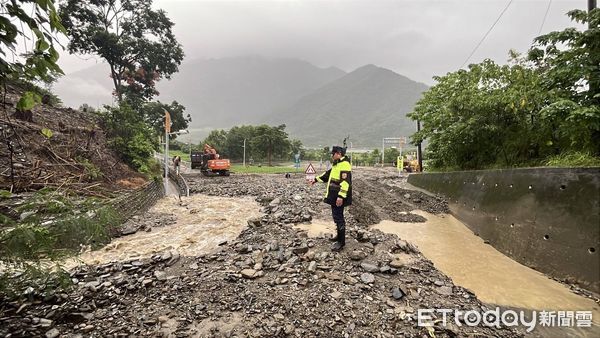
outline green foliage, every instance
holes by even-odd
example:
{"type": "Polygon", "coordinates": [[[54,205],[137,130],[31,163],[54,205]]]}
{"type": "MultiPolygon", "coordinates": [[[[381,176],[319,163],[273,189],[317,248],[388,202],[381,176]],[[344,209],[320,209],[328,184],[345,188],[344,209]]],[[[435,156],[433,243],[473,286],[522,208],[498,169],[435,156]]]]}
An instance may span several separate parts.
{"type": "Polygon", "coordinates": [[[8,299],[14,299],[20,297],[30,297],[34,291],[41,292],[44,296],[53,294],[64,290],[71,285],[71,281],[69,273],[62,268],[59,264],[42,263],[38,261],[31,262],[29,261],[21,261],[17,263],[3,267],[5,269],[0,275],[0,299],[2,295],[8,299]]]}
{"type": "Polygon", "coordinates": [[[2,80],[11,79],[25,79],[29,80],[48,79],[49,76],[63,73],[57,65],[58,53],[54,47],[57,38],[52,34],[64,33],[65,29],[62,25],[55,9],[53,0],[11,0],[0,3],[0,33],[0,49],[2,56],[0,60],[0,72],[2,80]],[[23,55],[18,55],[16,51],[17,43],[24,40],[33,41],[33,46],[29,46],[30,50],[23,55]]]}
{"type": "MultiPolygon", "coordinates": [[[[145,104],[141,107],[140,111],[146,123],[151,126],[157,135],[163,135],[165,130],[165,111],[169,112],[171,120],[171,132],[174,132],[186,129],[191,121],[191,117],[190,114],[184,115],[185,107],[174,100],[171,104],[166,104],[159,102],[150,102],[145,104]]],[[[169,139],[175,139],[178,135],[171,135],[169,139]]]]}
{"type": "MultiPolygon", "coordinates": [[[[26,82],[38,80],[49,81],[63,73],[57,63],[59,55],[54,46],[56,35],[66,32],[58,17],[53,0],[12,0],[0,2],[0,44],[0,84],[5,84],[9,82],[26,82]],[[22,54],[17,54],[17,44],[22,41],[32,41],[32,45],[20,46],[26,48],[26,52],[22,54]]],[[[17,103],[17,110],[29,110],[41,101],[41,97],[37,91],[26,91],[17,103]]]]}
{"type": "Polygon", "coordinates": [[[173,24],[163,10],[152,10],[152,0],[66,0],[60,11],[61,17],[71,39],[68,46],[70,52],[97,55],[106,60],[110,67],[116,96],[122,104],[125,98],[129,104],[135,107],[140,107],[142,103],[158,94],[155,83],[163,78],[168,78],[177,71],[184,55],[183,50],[172,32],[173,24]]]}
{"type": "Polygon", "coordinates": [[[105,111],[100,113],[111,147],[117,152],[121,159],[140,172],[147,173],[151,172],[150,163],[154,150],[158,148],[155,134],[151,128],[135,110],[125,103],[118,107],[105,107],[105,111]]]}
{"type": "Polygon", "coordinates": [[[216,149],[218,153],[227,158],[232,158],[231,154],[232,150],[227,141],[228,140],[229,132],[220,129],[218,130],[212,130],[202,143],[210,145],[216,149]]]}
{"type": "Polygon", "coordinates": [[[52,130],[51,130],[47,128],[42,128],[41,133],[44,136],[48,139],[50,139],[53,135],[53,134],[52,130]]]}
{"type": "Polygon", "coordinates": [[[84,172],[88,181],[95,181],[103,177],[103,175],[102,171],[89,160],[87,159],[79,159],[79,163],[83,165],[84,169],[84,172]]]}
{"type": "Polygon", "coordinates": [[[277,157],[281,157],[288,154],[291,145],[286,132],[285,131],[285,123],[276,127],[272,127],[265,125],[257,126],[255,136],[251,139],[251,143],[254,150],[260,158],[267,158],[269,166],[271,166],[273,156],[277,157]]]}
{"type": "Polygon", "coordinates": [[[544,163],[545,165],[555,167],[600,167],[600,157],[591,155],[591,154],[582,152],[578,152],[565,152],[558,155],[552,156],[547,159],[544,163]]]}
{"type": "MultiPolygon", "coordinates": [[[[535,46],[531,49],[527,59],[520,58],[516,53],[511,52],[512,60],[510,65],[500,66],[489,60],[470,65],[468,70],[460,70],[435,79],[438,83],[430,89],[416,105],[414,111],[408,116],[423,123],[423,128],[412,136],[413,145],[427,138],[429,143],[427,148],[429,164],[434,168],[480,169],[494,167],[514,167],[539,163],[545,158],[565,152],[579,152],[600,154],[600,106],[596,103],[597,90],[594,84],[598,69],[600,53],[593,55],[600,41],[599,29],[589,29],[582,32],[570,28],[560,32],[554,32],[537,38],[535,46]],[[559,44],[564,44],[565,48],[561,50],[559,44]]],[[[569,15],[581,22],[587,22],[587,13],[573,10],[569,15]]],[[[589,17],[597,21],[600,16],[600,11],[596,10],[589,17]]]]}
{"type": "Polygon", "coordinates": [[[384,162],[386,163],[390,163],[395,162],[400,154],[399,150],[395,148],[386,148],[384,154],[384,162]]]}
{"type": "Polygon", "coordinates": [[[35,105],[39,104],[42,100],[41,96],[36,93],[32,92],[25,92],[22,96],[17,103],[17,109],[23,111],[32,109],[35,105]]]}
{"type": "Polygon", "coordinates": [[[552,32],[536,38],[533,46],[529,52],[528,59],[533,62],[536,67],[542,70],[544,75],[540,84],[541,89],[547,91],[556,98],[542,110],[543,117],[557,131],[556,138],[561,149],[580,150],[600,155],[600,9],[595,9],[589,13],[581,10],[573,10],[568,13],[572,20],[591,27],[582,31],[573,28],[552,32]]]}
{"type": "MultiPolygon", "coordinates": [[[[45,99],[48,104],[55,106],[63,104],[59,97],[54,94],[49,90],[39,86],[35,82],[39,82],[34,80],[18,79],[11,79],[8,83],[22,90],[24,93],[29,92],[39,98],[39,100],[35,99],[37,104],[45,99]]],[[[47,84],[55,80],[55,76],[47,76],[49,77],[41,81],[47,84]]]]}
{"type": "Polygon", "coordinates": [[[6,295],[10,296],[21,295],[26,288],[32,288],[38,291],[42,290],[54,290],[58,287],[64,287],[69,281],[64,279],[65,271],[59,266],[51,266],[57,260],[74,254],[79,251],[82,245],[89,246],[96,248],[102,244],[109,242],[111,232],[116,225],[120,224],[120,218],[112,208],[104,206],[101,202],[95,199],[78,200],[49,189],[42,189],[17,209],[24,217],[18,225],[13,222],[0,231],[0,264],[3,268],[0,272],[0,295],[6,295]]]}
{"type": "Polygon", "coordinates": [[[242,160],[244,152],[244,140],[246,140],[246,147],[245,151],[247,162],[251,157],[255,162],[265,160],[271,165],[273,160],[293,161],[295,153],[301,153],[301,159],[304,159],[306,154],[300,140],[290,140],[285,129],[285,125],[274,126],[262,125],[256,126],[244,125],[232,127],[230,130],[213,130],[201,144],[201,149],[203,144],[208,144],[214,147],[222,157],[234,160],[242,160]]]}

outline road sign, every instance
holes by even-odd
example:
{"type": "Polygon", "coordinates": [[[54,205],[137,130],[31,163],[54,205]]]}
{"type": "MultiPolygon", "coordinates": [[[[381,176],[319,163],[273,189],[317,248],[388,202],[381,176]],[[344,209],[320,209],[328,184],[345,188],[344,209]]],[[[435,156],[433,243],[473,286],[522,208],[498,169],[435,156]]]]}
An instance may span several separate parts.
{"type": "Polygon", "coordinates": [[[312,163],[309,163],[309,164],[305,171],[307,181],[314,181],[316,175],[316,171],[313,166],[312,163]]]}

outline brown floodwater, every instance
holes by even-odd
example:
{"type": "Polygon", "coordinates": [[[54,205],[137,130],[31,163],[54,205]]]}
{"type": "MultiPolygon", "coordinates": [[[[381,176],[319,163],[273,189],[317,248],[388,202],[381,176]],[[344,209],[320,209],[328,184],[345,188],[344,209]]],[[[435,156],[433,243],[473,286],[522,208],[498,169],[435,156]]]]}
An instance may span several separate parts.
{"type": "Polygon", "coordinates": [[[78,263],[95,264],[149,257],[154,254],[168,250],[175,250],[183,256],[193,256],[210,252],[216,248],[220,242],[234,240],[247,224],[247,220],[253,217],[261,216],[259,211],[260,207],[251,197],[245,198],[229,198],[200,195],[195,195],[188,197],[182,197],[181,202],[176,197],[170,196],[161,199],[149,210],[150,212],[171,214],[177,217],[176,224],[160,227],[153,227],[151,232],[140,231],[134,234],[115,239],[101,249],[83,253],[77,258],[77,262],[71,261],[66,264],[69,268],[78,263]]]}
{"type": "Polygon", "coordinates": [[[303,230],[307,232],[308,237],[313,238],[319,238],[328,237],[336,234],[336,224],[332,221],[327,221],[319,219],[313,219],[311,224],[298,224],[294,226],[294,228],[303,230]]]}
{"type": "Polygon", "coordinates": [[[484,242],[462,223],[451,215],[434,215],[418,210],[412,212],[427,218],[426,223],[399,223],[391,221],[384,221],[372,227],[388,233],[392,233],[418,246],[423,255],[432,261],[436,267],[451,278],[455,284],[472,290],[482,302],[503,307],[536,310],[592,311],[594,323],[600,323],[600,307],[593,300],[575,294],[562,284],[555,281],[538,272],[511,259],[484,242]]]}

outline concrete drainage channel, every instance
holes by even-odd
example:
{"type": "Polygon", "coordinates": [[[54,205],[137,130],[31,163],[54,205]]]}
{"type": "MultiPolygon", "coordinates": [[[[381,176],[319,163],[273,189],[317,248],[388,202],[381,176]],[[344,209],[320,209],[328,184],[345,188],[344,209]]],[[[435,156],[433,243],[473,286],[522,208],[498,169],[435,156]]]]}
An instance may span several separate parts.
{"type": "Polygon", "coordinates": [[[501,252],[521,263],[552,276],[580,286],[596,293],[600,293],[600,257],[598,253],[600,240],[600,168],[571,169],[567,168],[532,168],[522,169],[416,174],[409,177],[408,182],[416,186],[447,197],[452,213],[475,233],[501,252]]]}

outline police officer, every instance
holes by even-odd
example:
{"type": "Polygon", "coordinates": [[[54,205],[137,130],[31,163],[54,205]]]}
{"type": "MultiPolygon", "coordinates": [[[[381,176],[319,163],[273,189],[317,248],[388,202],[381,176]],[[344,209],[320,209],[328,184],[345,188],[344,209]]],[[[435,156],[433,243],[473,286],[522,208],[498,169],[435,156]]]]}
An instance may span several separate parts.
{"type": "Polygon", "coordinates": [[[317,182],[327,182],[327,187],[324,202],[331,205],[333,219],[336,225],[337,232],[336,241],[332,248],[332,251],[341,251],[345,245],[345,230],[344,207],[351,205],[352,201],[351,174],[351,166],[350,161],[345,155],[346,149],[339,146],[334,146],[331,151],[333,163],[331,168],[321,175],[315,178],[310,184],[312,185],[317,182]]]}

